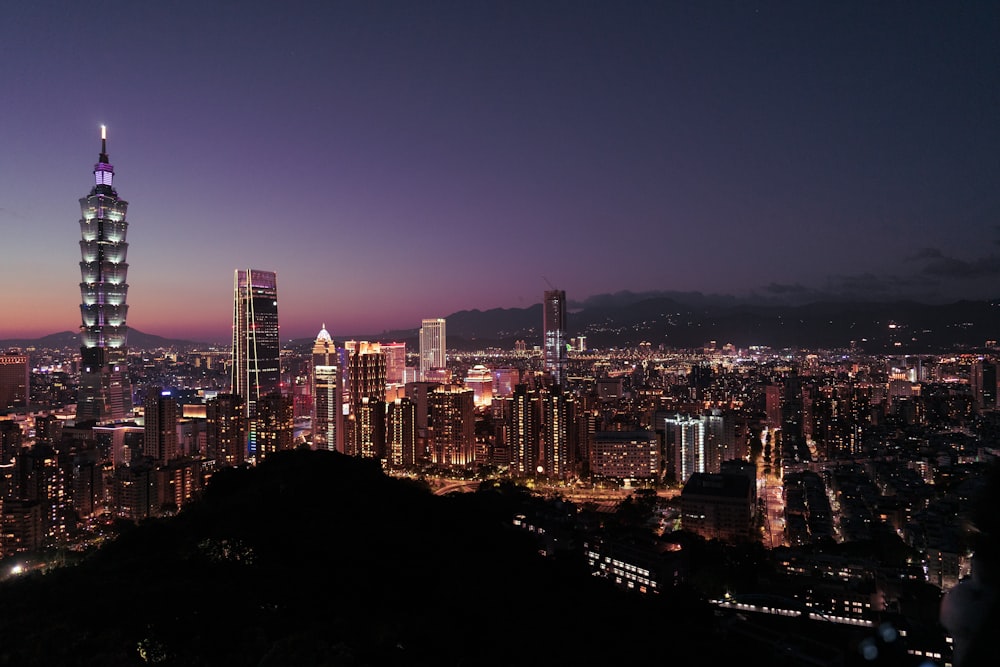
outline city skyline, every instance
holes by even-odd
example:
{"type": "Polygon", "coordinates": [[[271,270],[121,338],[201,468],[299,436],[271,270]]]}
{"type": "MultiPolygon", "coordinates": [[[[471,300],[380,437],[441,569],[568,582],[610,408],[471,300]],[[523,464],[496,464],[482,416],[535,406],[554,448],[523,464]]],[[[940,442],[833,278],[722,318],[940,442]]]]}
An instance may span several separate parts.
{"type": "Polygon", "coordinates": [[[281,339],[309,338],[324,321],[334,337],[418,327],[422,319],[469,309],[525,307],[540,303],[547,284],[566,291],[570,305],[599,293],[677,290],[781,300],[850,296],[938,301],[998,297],[999,131],[996,125],[999,8],[989,3],[807,6],[797,3],[688,5],[664,3],[462,3],[349,5],[304,3],[295,13],[265,2],[229,7],[141,6],[112,2],[100,10],[57,1],[42,8],[19,4],[0,28],[9,103],[4,143],[11,158],[0,167],[0,219],[9,256],[0,268],[7,290],[0,340],[74,330],[80,325],[75,201],[85,184],[102,123],[130,204],[129,328],[171,337],[224,342],[230,335],[228,276],[235,266],[255,266],[279,274],[283,287],[281,339]],[[95,66],[114,94],[93,95],[95,66]],[[93,35],[105,35],[94,58],[93,35]]]}

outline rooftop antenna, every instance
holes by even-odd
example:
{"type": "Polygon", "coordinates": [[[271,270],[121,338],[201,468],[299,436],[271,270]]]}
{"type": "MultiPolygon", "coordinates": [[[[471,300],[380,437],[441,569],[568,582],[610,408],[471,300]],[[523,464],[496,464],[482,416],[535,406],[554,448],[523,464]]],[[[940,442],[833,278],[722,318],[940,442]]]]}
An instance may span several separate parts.
{"type": "Polygon", "coordinates": [[[551,290],[556,290],[556,288],[543,274],[542,279],[547,283],[551,290]]]}
{"type": "Polygon", "coordinates": [[[106,141],[107,131],[106,125],[100,125],[101,131],[101,136],[102,146],[99,161],[103,163],[107,163],[108,161],[106,146],[106,141]]]}

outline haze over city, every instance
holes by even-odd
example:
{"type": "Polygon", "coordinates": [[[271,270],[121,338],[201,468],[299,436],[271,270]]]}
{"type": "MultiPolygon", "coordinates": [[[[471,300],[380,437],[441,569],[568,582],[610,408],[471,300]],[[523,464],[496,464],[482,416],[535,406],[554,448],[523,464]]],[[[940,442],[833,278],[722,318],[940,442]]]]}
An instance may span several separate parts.
{"type": "Polygon", "coordinates": [[[419,326],[420,320],[464,309],[531,306],[552,283],[576,301],[605,292],[675,290],[763,299],[904,298],[932,301],[997,298],[1000,129],[997,125],[1000,10],[995,3],[627,3],[266,3],[23,3],[7,8],[0,30],[5,108],[2,138],[7,157],[0,166],[0,221],[4,236],[2,338],[76,330],[80,324],[78,200],[90,191],[104,123],[117,191],[129,204],[129,327],[166,336],[225,342],[232,322],[233,270],[250,267],[277,272],[282,338],[314,336],[324,322],[335,337],[419,326]]]}

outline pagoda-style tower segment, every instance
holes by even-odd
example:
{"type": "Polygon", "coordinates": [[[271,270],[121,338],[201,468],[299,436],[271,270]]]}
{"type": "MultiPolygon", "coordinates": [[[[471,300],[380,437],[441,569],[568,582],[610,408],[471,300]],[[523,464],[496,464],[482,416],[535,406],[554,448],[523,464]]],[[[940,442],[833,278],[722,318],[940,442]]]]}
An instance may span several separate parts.
{"type": "Polygon", "coordinates": [[[95,184],[88,196],[80,199],[81,211],[80,227],[81,271],[81,378],[76,421],[112,421],[124,418],[131,410],[131,389],[127,374],[127,302],[127,223],[125,219],[128,203],[120,198],[113,186],[114,169],[109,160],[106,147],[106,128],[102,125],[102,144],[98,162],[94,168],[95,184]]]}

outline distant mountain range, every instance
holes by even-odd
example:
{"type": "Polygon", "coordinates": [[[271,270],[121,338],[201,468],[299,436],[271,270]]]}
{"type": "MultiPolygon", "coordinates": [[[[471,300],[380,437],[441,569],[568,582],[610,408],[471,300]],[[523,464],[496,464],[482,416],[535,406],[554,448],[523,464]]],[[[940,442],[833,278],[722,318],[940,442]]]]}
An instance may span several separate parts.
{"type": "MultiPolygon", "coordinates": [[[[0,340],[0,348],[26,348],[31,347],[53,349],[75,349],[80,347],[79,333],[70,331],[64,331],[37,338],[29,339],[24,338],[0,340]]],[[[131,349],[143,350],[166,349],[184,350],[207,347],[207,343],[175,339],[169,339],[130,328],[128,332],[128,344],[131,349]]]]}
{"type": "MultiPolygon", "coordinates": [[[[685,302],[673,297],[628,295],[635,298],[592,298],[568,310],[568,337],[586,336],[588,348],[631,347],[643,342],[668,348],[699,348],[713,340],[718,347],[731,343],[739,348],[762,346],[774,348],[826,349],[855,348],[871,352],[925,353],[959,349],[983,349],[988,341],[1000,339],[1000,301],[962,301],[946,304],[928,304],[905,301],[883,302],[819,302],[802,305],[765,305],[703,298],[700,303],[685,302]]],[[[464,310],[446,316],[449,349],[471,350],[495,347],[511,350],[519,339],[529,346],[542,345],[542,304],[522,308],[464,310]]],[[[204,348],[206,343],[164,338],[132,329],[129,333],[129,346],[133,349],[173,348],[178,350],[204,348]]],[[[78,333],[62,332],[36,339],[12,339],[0,341],[2,347],[78,348],[78,333]]],[[[406,342],[411,349],[417,349],[419,329],[414,328],[346,338],[406,342]]],[[[311,346],[312,337],[291,341],[293,347],[311,346]]]]}
{"type": "MultiPolygon", "coordinates": [[[[704,298],[698,305],[668,297],[656,296],[637,300],[589,299],[586,306],[568,311],[568,337],[586,336],[588,348],[630,347],[644,342],[669,348],[699,348],[713,340],[718,347],[730,343],[741,349],[759,345],[773,348],[834,349],[854,347],[863,351],[913,353],[985,348],[987,341],[1000,339],[1000,301],[963,301],[947,304],[928,304],[905,301],[883,302],[819,302],[802,305],[765,305],[704,298]]],[[[449,349],[463,350],[482,349],[488,347],[513,348],[515,341],[522,340],[529,346],[542,345],[542,304],[523,308],[460,311],[446,317],[449,349]]],[[[419,328],[386,332],[376,340],[404,340],[409,345],[417,346],[419,328]]]]}

